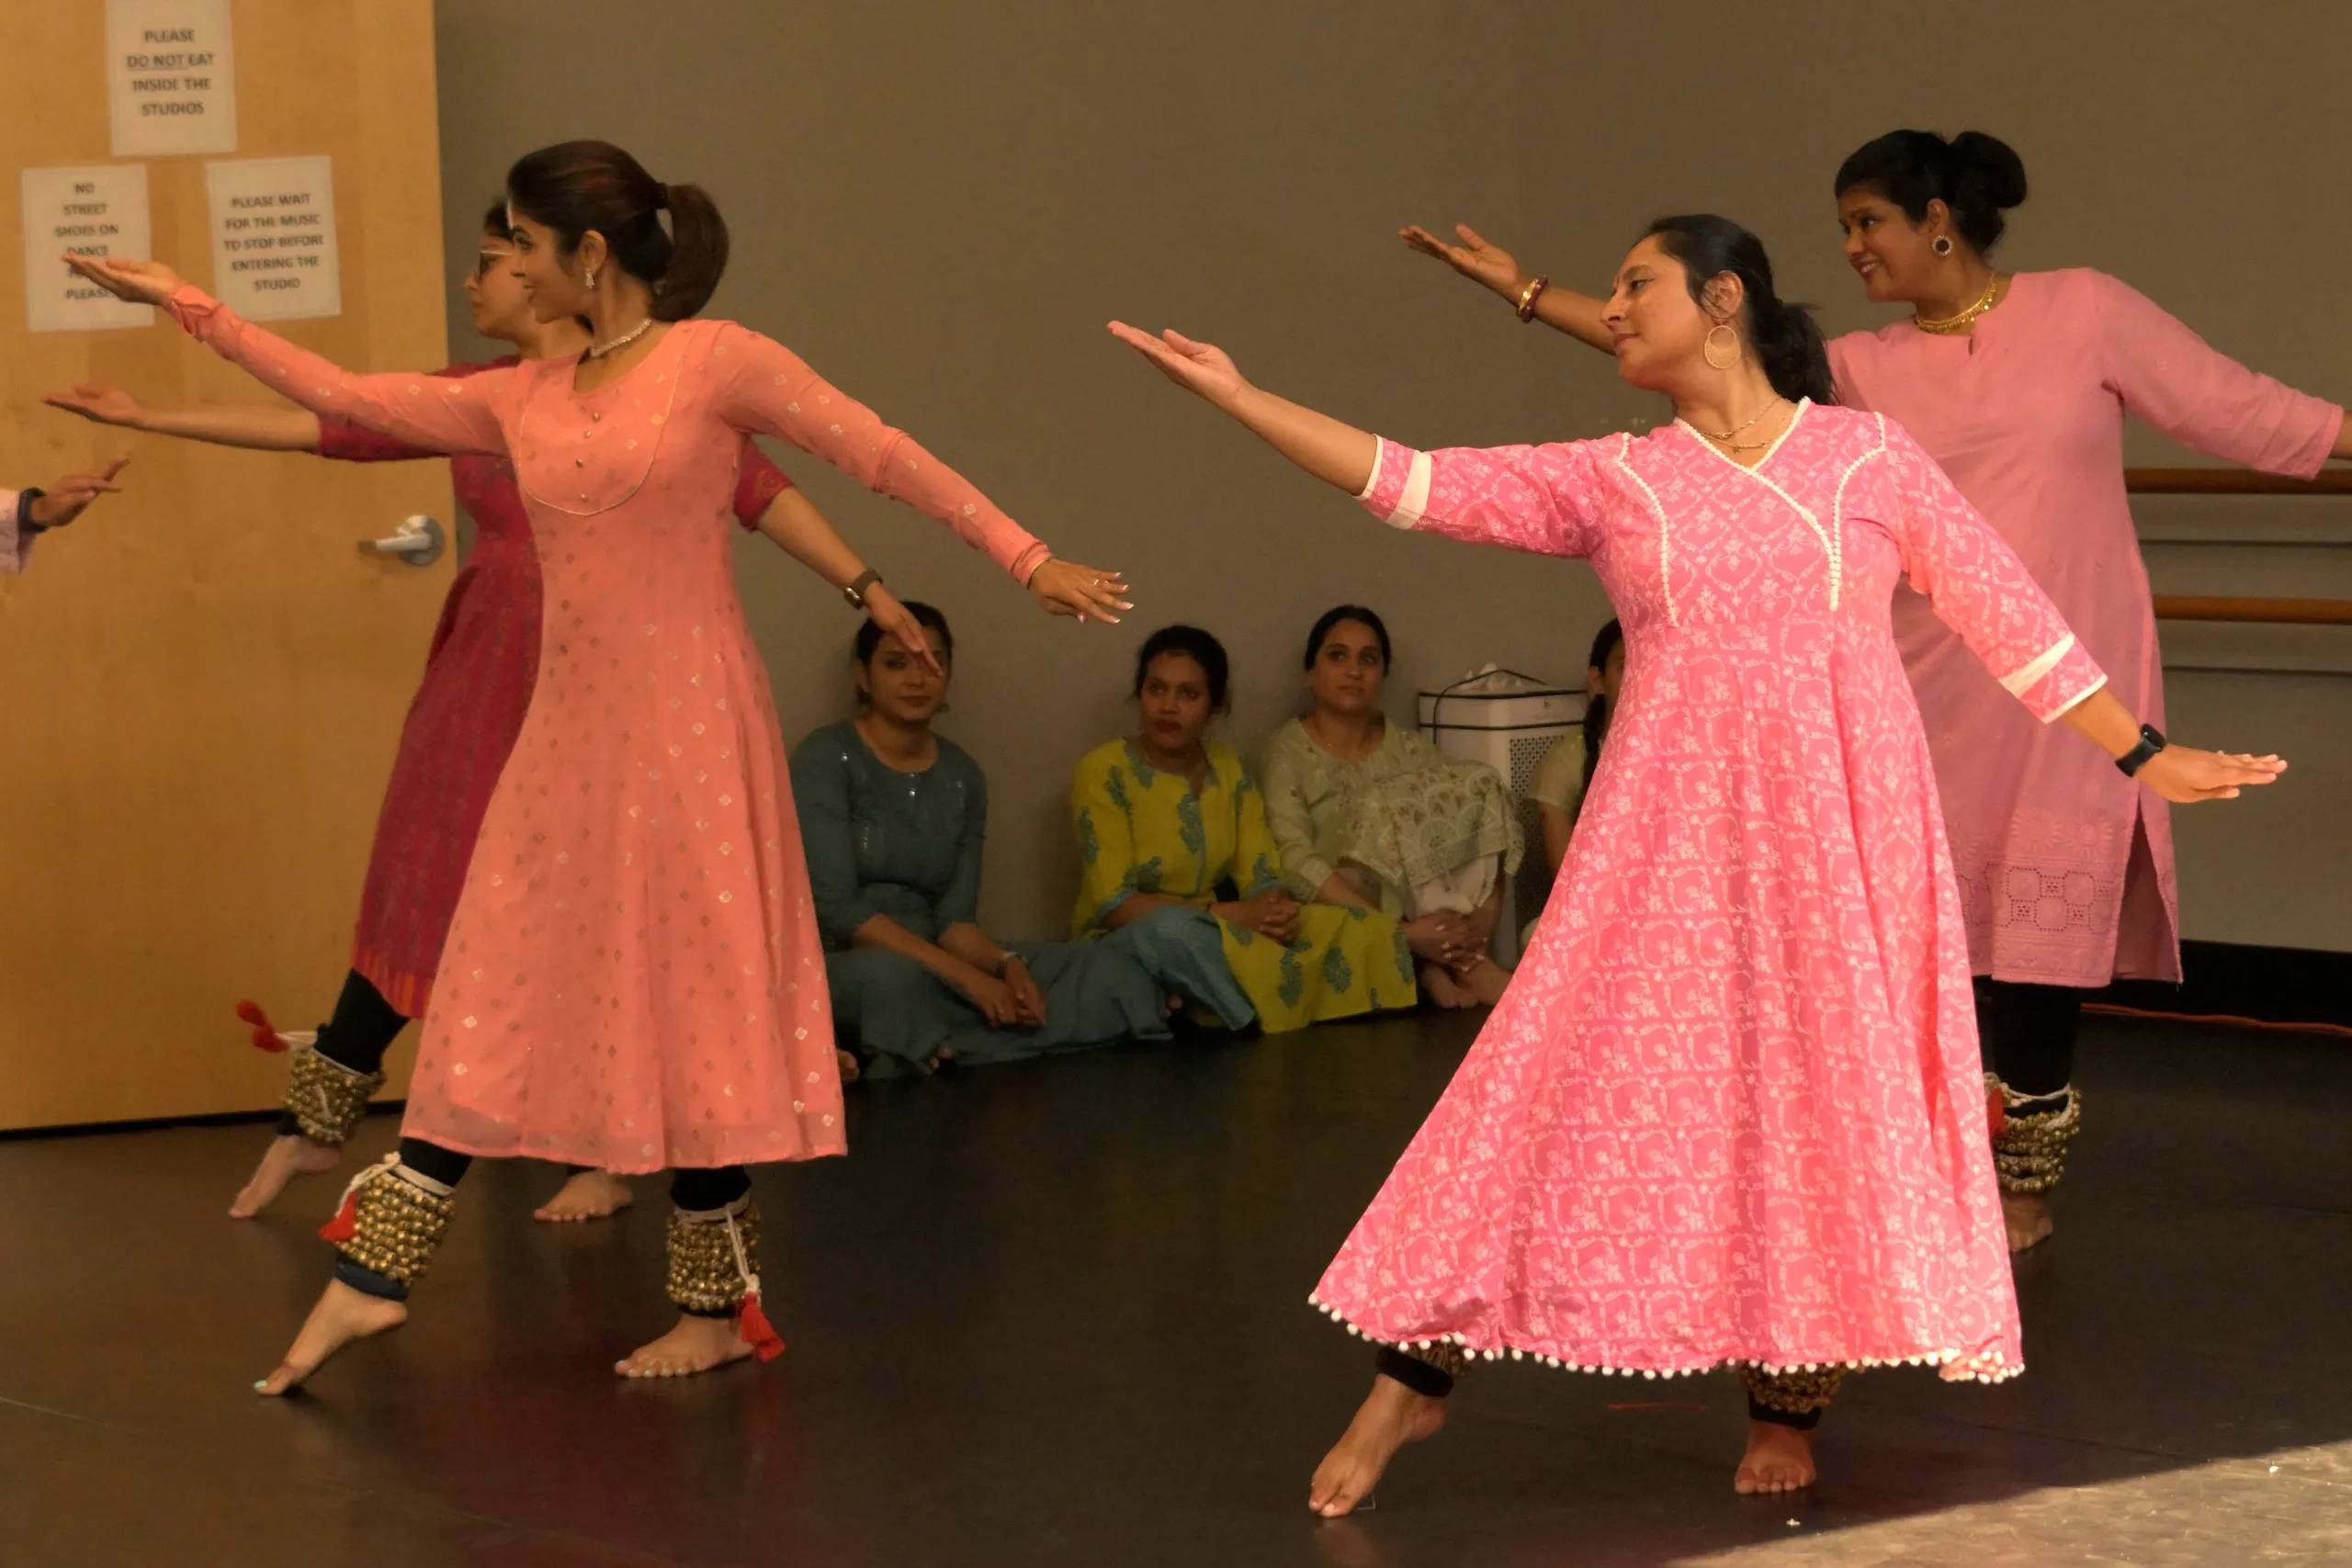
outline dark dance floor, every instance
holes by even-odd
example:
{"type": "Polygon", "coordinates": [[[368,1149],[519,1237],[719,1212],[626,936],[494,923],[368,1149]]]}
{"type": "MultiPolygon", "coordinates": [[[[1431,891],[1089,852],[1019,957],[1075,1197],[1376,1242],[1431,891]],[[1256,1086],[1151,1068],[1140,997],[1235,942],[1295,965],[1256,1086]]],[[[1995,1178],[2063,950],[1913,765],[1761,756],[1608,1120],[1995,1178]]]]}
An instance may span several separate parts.
{"type": "MultiPolygon", "coordinates": [[[[659,1190],[616,1223],[556,1229],[527,1218],[555,1178],[545,1166],[482,1168],[465,1188],[457,1228],[405,1330],[347,1353],[292,1403],[251,1396],[322,1280],[327,1248],[311,1236],[340,1183],[318,1178],[257,1224],[222,1214],[266,1130],[214,1126],[0,1144],[0,1564],[584,1568],[774,1563],[898,1568],[1698,1563],[2223,1564],[2352,1560],[2352,1043],[2095,1020],[2084,1072],[2087,1124],[2054,1241],[2019,1269],[2030,1373],[1999,1389],[1944,1387],[1925,1371],[1880,1372],[1853,1382],[1822,1436],[1823,1484],[1797,1499],[1738,1499],[1728,1483],[1744,1427],[1729,1379],[1635,1384],[1503,1364],[1464,1386],[1447,1432],[1404,1457],[1360,1521],[1320,1525],[1302,1508],[1308,1472],[1367,1384],[1366,1352],[1305,1305],[1310,1284],[1467,1043],[1466,1022],[1431,1018],[1319,1030],[1268,1044],[1125,1051],[858,1092],[852,1159],[763,1175],[770,1307],[792,1348],[781,1361],[673,1384],[617,1382],[608,1363],[662,1325],[659,1190]]],[[[356,1144],[369,1157],[390,1145],[393,1123],[373,1119],[356,1144]]]]}

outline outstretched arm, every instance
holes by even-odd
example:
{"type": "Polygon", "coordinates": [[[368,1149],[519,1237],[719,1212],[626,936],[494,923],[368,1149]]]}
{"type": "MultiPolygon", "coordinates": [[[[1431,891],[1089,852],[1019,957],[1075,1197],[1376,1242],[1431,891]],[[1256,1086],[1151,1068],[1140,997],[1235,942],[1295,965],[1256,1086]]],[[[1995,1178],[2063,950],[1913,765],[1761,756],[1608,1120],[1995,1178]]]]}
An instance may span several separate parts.
{"type": "Polygon", "coordinates": [[[1443,261],[1462,276],[1498,294],[1517,311],[1532,290],[1535,293],[1526,319],[1539,321],[1601,352],[1614,353],[1614,339],[1603,321],[1605,300],[1549,283],[1537,291],[1537,277],[1523,273],[1512,254],[1490,243],[1466,225],[1457,224],[1454,231],[1462,243],[1453,245],[1416,224],[1400,231],[1400,238],[1415,252],[1443,261]]]}
{"type": "Polygon", "coordinates": [[[246,321],[159,263],[77,255],[65,258],[74,270],[123,299],[164,306],[187,332],[286,397],[320,414],[343,416],[401,440],[441,452],[502,454],[506,446],[495,408],[514,371],[496,368],[462,379],[410,372],[381,375],[356,375],[246,321]]]}
{"type": "Polygon", "coordinates": [[[317,415],[299,407],[205,406],[179,409],[150,409],[125,390],[106,385],[84,383],[67,392],[45,396],[44,403],[99,423],[225,446],[254,450],[317,452],[321,439],[321,423],[317,415]]]}
{"type": "Polygon", "coordinates": [[[1115,321],[1109,330],[1176,382],[1234,418],[1311,475],[1352,492],[1361,502],[1392,526],[1430,531],[1464,541],[1497,544],[1537,553],[1574,556],[1590,554],[1600,495],[1592,443],[1417,452],[1259,389],[1246,381],[1225,351],[1170,330],[1156,336],[1115,321]]]}
{"type": "Polygon", "coordinates": [[[2309,478],[2329,458],[2352,458],[2352,432],[2342,407],[2297,390],[2233,361],[2210,345],[2191,329],[2119,279],[2097,273],[2091,277],[2107,384],[2132,412],[2177,441],[2213,457],[2263,471],[2309,478]]]}
{"type": "Polygon", "coordinates": [[[714,352],[718,414],[738,429],[781,436],[875,490],[944,523],[969,545],[989,554],[1052,614],[1114,623],[1129,604],[1123,573],[1059,559],[962,476],[901,431],[887,424],[869,408],[831,384],[783,344],[730,323],[714,352]]]}
{"type": "MultiPolygon", "coordinates": [[[[867,570],[865,562],[801,490],[794,486],[782,490],[757,517],[755,529],[836,591],[847,588],[867,570]]],[[[888,587],[877,580],[863,591],[866,615],[884,632],[893,636],[943,678],[946,674],[920,622],[888,587]]]]}
{"type": "MultiPolygon", "coordinates": [[[[1894,509],[1900,513],[1898,541],[1910,581],[2002,684],[2045,724],[2062,718],[2119,761],[2141,741],[2141,720],[2109,689],[2108,679],[2007,544],[1907,433],[1881,416],[1894,509]]],[[[2288,765],[2275,755],[2225,754],[2169,744],[2143,764],[2135,778],[2176,804],[2236,797],[2243,787],[2273,783],[2288,765]]]]}

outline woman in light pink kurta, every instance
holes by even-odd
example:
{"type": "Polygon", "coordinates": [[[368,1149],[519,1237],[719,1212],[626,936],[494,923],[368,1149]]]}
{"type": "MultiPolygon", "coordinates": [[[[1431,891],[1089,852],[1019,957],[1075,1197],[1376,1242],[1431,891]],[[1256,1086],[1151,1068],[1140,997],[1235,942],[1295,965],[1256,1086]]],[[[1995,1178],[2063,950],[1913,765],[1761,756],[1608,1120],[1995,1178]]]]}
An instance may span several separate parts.
{"type": "Polygon", "coordinates": [[[506,456],[526,504],[542,576],[541,651],[530,705],[486,809],[430,999],[399,1156],[356,1184],[327,1234],[342,1246],[336,1279],[264,1393],[283,1393],[348,1338],[390,1326],[448,1223],[450,1192],[470,1156],[526,1156],[626,1172],[673,1170],[669,1292],[682,1322],[619,1368],[634,1375],[673,1375],[782,1348],[758,1309],[755,1218],[742,1166],[843,1153],[842,1109],[821,952],[770,687],[733,584],[729,520],[744,432],[778,434],[941,520],[1057,607],[1093,615],[1117,606],[1115,576],[1060,562],[962,478],[772,340],[729,321],[693,320],[724,265],[724,227],[702,191],[662,186],[616,147],[576,142],[526,157],[508,176],[519,265],[542,319],[582,315],[599,342],[625,338],[630,352],[526,361],[466,378],[350,374],[265,332],[153,265],[76,262],[116,291],[157,299],[195,336],[303,405],[439,451],[506,456]]]}
{"type": "MultiPolygon", "coordinates": [[[[2127,414],[2205,454],[2268,472],[2310,477],[2332,456],[2352,456],[2342,409],[2239,366],[2123,282],[2087,268],[1999,276],[1986,259],[2027,188],[2022,162],[1996,138],[1902,130],[1874,140],[1849,157],[1835,181],[1848,254],[1873,302],[1911,304],[1914,315],[1827,345],[1842,400],[1902,420],[2008,542],[2114,680],[2120,697],[2159,730],[2165,723],[2162,668],[2151,593],[2124,487],[2121,446],[2127,414]]],[[[1894,626],[1931,734],[1962,895],[1990,1074],[2004,1106],[1996,1149],[2013,1247],[2030,1247],[2051,1234],[2046,1202],[2081,1116],[2071,1071],[2083,994],[2117,977],[2179,980],[2178,901],[2166,805],[2093,756],[2026,725],[1917,595],[1900,594],[1894,626]]]]}
{"type": "MultiPolygon", "coordinates": [[[[1755,1428],[1740,1489],[1773,1491],[1811,1480],[1807,1427],[1845,1367],[1928,1363],[1950,1379],[2000,1380],[2022,1370],[2018,1329],[1989,1151],[1963,935],[1928,750],[1888,619],[1898,580],[1921,590],[2012,699],[2041,723],[2064,716],[2123,756],[2138,726],[2019,561],[1894,420],[1813,401],[1829,389],[1818,334],[1775,295],[1760,245],[1721,218],[1668,220],[1630,254],[1608,309],[1626,379],[1673,396],[1680,419],[1644,437],[1420,453],[1259,393],[1207,346],[1125,333],[1167,369],[1394,525],[1592,561],[1623,622],[1629,654],[1609,746],[1535,942],[1456,1076],[1314,1292],[1321,1310],[1386,1347],[1373,1396],[1317,1477],[1310,1504],[1328,1515],[1354,1506],[1398,1444],[1429,1429],[1453,1374],[1472,1356],[1652,1378],[1736,1366],[1748,1376],[1755,1428]]],[[[2203,792],[2270,773],[2175,749],[2142,773],[2167,790],[2203,792]]]]}

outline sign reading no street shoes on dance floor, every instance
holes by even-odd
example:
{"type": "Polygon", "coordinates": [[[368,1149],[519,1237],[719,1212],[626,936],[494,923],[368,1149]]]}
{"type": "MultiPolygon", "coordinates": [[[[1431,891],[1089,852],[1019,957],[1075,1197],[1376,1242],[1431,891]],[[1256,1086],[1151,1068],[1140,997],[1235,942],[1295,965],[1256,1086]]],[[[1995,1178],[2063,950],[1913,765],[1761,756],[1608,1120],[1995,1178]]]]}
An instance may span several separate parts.
{"type": "Polygon", "coordinates": [[[234,152],[238,146],[234,65],[230,0],[107,0],[107,65],[115,156],[234,152]]]}
{"type": "Polygon", "coordinates": [[[318,156],[211,162],[206,167],[210,209],[215,295],[240,313],[255,320],[282,320],[340,315],[339,249],[336,235],[330,157],[318,156]]]}
{"type": "Polygon", "coordinates": [[[97,285],[70,271],[61,258],[66,254],[145,258],[152,253],[147,170],[140,164],[85,167],[27,168],[20,175],[28,327],[32,333],[150,326],[155,318],[153,307],[119,300],[97,285]]]}

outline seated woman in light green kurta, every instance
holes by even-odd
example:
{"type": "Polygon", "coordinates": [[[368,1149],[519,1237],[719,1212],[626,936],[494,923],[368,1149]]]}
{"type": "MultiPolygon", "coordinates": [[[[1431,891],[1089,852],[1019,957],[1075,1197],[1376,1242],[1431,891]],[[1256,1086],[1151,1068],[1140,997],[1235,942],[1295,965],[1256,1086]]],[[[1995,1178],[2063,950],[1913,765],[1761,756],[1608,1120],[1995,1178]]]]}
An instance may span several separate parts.
{"type": "Polygon", "coordinates": [[[1414,1002],[1411,955],[1395,924],[1368,908],[1301,902],[1287,892],[1260,792],[1233,750],[1204,735],[1212,716],[1227,706],[1228,664],[1223,646],[1204,630],[1176,625],[1153,633],[1138,654],[1135,691],[1142,721],[1136,737],[1109,742],[1086,754],[1074,771],[1070,805],[1083,873],[1073,925],[1078,933],[1135,933],[1156,953],[1187,953],[1195,978],[1176,988],[1233,1028],[1255,1021],[1268,1034],[1414,1002]]]}
{"type": "Polygon", "coordinates": [[[837,1034],[875,1077],[957,1064],[1001,1062],[1120,1040],[1168,1038],[1170,984],[1138,958],[1136,940],[1001,944],[978,923],[977,913],[988,801],[985,778],[970,755],[931,728],[945,695],[954,642],[944,616],[930,605],[910,602],[938,666],[868,621],[854,645],[860,716],[814,731],[793,752],[790,772],[826,959],[837,1034]]]}
{"type": "Polygon", "coordinates": [[[1490,1004],[1499,998],[1509,976],[1486,952],[1521,855],[1523,835],[1498,774],[1480,762],[1445,758],[1421,736],[1387,722],[1381,705],[1392,655],[1388,631],[1374,610],[1343,604],[1325,614],[1309,632],[1304,662],[1313,709],[1282,727],[1268,746],[1262,775],[1270,825],[1294,896],[1328,904],[1377,910],[1383,919],[1397,920],[1417,958],[1422,989],[1443,1007],[1490,1004]]]}

